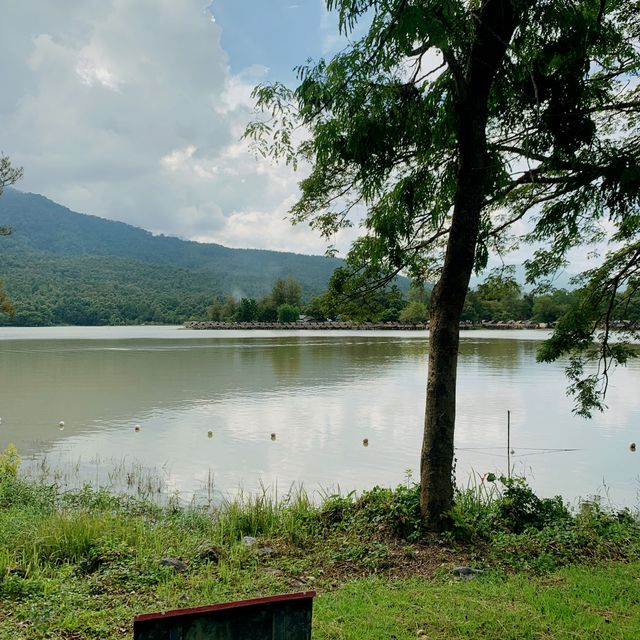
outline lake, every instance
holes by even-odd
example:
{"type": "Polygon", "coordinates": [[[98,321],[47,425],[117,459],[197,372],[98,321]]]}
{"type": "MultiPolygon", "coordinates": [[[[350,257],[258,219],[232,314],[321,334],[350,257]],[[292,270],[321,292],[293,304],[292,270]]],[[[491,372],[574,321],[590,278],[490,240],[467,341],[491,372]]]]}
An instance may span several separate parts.
{"type": "MultiPolygon", "coordinates": [[[[418,475],[427,364],[426,332],[193,331],[175,327],[63,327],[55,328],[0,328],[0,448],[15,442],[30,473],[47,474],[72,487],[84,481],[126,489],[179,491],[183,497],[213,497],[268,488],[285,494],[293,484],[302,484],[309,491],[331,492],[398,484],[418,475]]],[[[459,359],[458,423],[456,436],[457,478],[461,485],[488,471],[506,472],[507,410],[511,411],[512,464],[542,495],[562,494],[572,500],[598,493],[617,506],[637,506],[640,487],[640,454],[629,451],[630,441],[640,442],[640,361],[613,373],[607,401],[610,409],[588,421],[572,415],[562,364],[536,364],[535,353],[544,331],[463,331],[459,359]]]]}

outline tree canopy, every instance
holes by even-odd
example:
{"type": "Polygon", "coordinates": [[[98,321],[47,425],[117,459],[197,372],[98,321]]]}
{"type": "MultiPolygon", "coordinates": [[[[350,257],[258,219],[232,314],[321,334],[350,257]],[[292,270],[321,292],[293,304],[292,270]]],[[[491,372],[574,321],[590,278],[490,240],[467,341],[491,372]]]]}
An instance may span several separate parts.
{"type": "MultiPolygon", "coordinates": [[[[23,170],[19,167],[14,167],[11,162],[10,158],[0,153],[0,195],[2,195],[4,188],[16,183],[23,176],[23,170]]],[[[0,226],[0,235],[9,235],[11,232],[11,228],[4,226],[0,226]]]]}
{"type": "MultiPolygon", "coordinates": [[[[0,197],[5,187],[14,184],[22,177],[23,172],[22,168],[14,167],[8,157],[0,154],[0,197]]],[[[15,307],[7,295],[2,281],[0,279],[0,314],[4,313],[13,316],[15,313],[15,307]]],[[[0,225],[0,236],[10,235],[12,231],[10,227],[0,225]]]]}
{"type": "Polygon", "coordinates": [[[0,153],[0,195],[1,195],[5,187],[15,184],[23,175],[23,169],[20,167],[15,167],[12,163],[9,157],[0,153]]]}
{"type": "Polygon", "coordinates": [[[581,309],[568,313],[540,357],[547,360],[571,353],[572,388],[584,413],[601,406],[609,365],[626,360],[630,350],[611,342],[607,326],[625,304],[621,291],[636,292],[640,278],[640,139],[638,130],[640,47],[640,2],[633,0],[327,0],[327,7],[338,12],[341,33],[351,37],[362,22],[369,30],[328,61],[311,62],[298,68],[300,85],[294,90],[276,82],[255,88],[258,109],[265,113],[246,129],[260,153],[292,164],[307,163],[311,172],[300,182],[301,196],[292,209],[293,221],[308,221],[327,237],[364,214],[363,233],[351,248],[344,268],[331,281],[337,292],[351,295],[389,281],[398,273],[436,283],[431,296],[429,373],[421,474],[421,498],[424,517],[434,526],[442,526],[453,500],[452,471],[458,329],[471,275],[523,243],[531,245],[532,257],[525,263],[529,283],[541,283],[567,264],[576,248],[594,249],[612,243],[598,259],[598,267],[584,275],[581,309]],[[603,376],[585,373],[585,361],[594,356],[601,359],[603,376]]]}

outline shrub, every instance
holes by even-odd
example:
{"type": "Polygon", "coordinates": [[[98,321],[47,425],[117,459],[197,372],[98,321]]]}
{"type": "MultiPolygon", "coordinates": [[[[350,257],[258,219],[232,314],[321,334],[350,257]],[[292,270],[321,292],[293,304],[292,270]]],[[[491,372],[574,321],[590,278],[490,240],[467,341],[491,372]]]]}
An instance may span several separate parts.
{"type": "Polygon", "coordinates": [[[524,478],[508,478],[501,477],[500,481],[504,488],[502,498],[495,502],[496,512],[493,520],[494,526],[515,533],[521,533],[530,527],[539,530],[547,525],[555,523],[563,523],[570,519],[570,513],[559,497],[540,499],[528,485],[524,478]]]}
{"type": "Polygon", "coordinates": [[[457,493],[455,507],[450,513],[453,526],[448,535],[455,540],[474,544],[490,564],[511,568],[543,572],[574,562],[592,562],[600,560],[619,560],[637,557],[640,549],[640,524],[629,511],[611,512],[602,509],[598,500],[583,503],[577,513],[572,514],[560,498],[539,498],[522,478],[496,478],[489,473],[478,485],[457,493]]]}
{"type": "Polygon", "coordinates": [[[21,461],[16,447],[10,443],[0,455],[0,480],[9,479],[14,479],[17,477],[21,461]]]}
{"type": "Polygon", "coordinates": [[[321,507],[319,517],[324,526],[331,528],[339,528],[388,535],[409,541],[416,541],[423,535],[422,517],[420,512],[419,485],[411,483],[409,486],[401,485],[394,489],[378,487],[363,492],[360,497],[355,497],[354,491],[346,496],[330,496],[321,507]]]}
{"type": "Polygon", "coordinates": [[[291,323],[296,322],[299,318],[300,313],[298,307],[285,303],[278,306],[277,311],[277,319],[279,323],[291,323]]]}
{"type": "Polygon", "coordinates": [[[524,478],[497,478],[492,474],[487,474],[478,485],[457,492],[456,504],[450,514],[452,525],[451,535],[460,540],[490,539],[495,533],[511,533],[520,534],[530,529],[539,530],[552,525],[565,526],[571,519],[571,514],[559,495],[553,498],[539,498],[529,486],[524,478]]]}
{"type": "Polygon", "coordinates": [[[428,310],[426,305],[421,302],[415,301],[410,303],[399,313],[399,320],[404,323],[417,324],[425,323],[428,318],[428,310]]]}

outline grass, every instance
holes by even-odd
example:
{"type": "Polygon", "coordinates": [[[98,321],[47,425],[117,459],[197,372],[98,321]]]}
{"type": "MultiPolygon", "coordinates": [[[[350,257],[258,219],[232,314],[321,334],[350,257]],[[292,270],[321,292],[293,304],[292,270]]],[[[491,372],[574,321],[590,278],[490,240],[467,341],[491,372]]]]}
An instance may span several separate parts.
{"type": "Polygon", "coordinates": [[[502,640],[588,638],[608,639],[637,638],[640,632],[640,585],[637,578],[640,562],[629,564],[617,564],[586,568],[582,566],[565,568],[545,577],[532,578],[526,575],[491,574],[472,581],[453,584],[450,580],[433,580],[428,582],[414,577],[393,583],[377,577],[349,583],[317,600],[315,611],[314,638],[334,638],[360,640],[435,638],[441,639],[476,638],[502,640]]]}
{"type": "Polygon", "coordinates": [[[277,498],[267,493],[241,496],[217,506],[181,506],[172,500],[162,506],[147,499],[115,495],[104,489],[61,490],[56,484],[19,478],[14,457],[0,479],[0,639],[57,638],[70,640],[131,637],[132,620],[135,614],[315,588],[314,638],[571,638],[632,638],[640,636],[640,527],[636,513],[607,511],[596,502],[585,503],[577,512],[569,512],[560,499],[540,500],[521,479],[469,487],[459,493],[450,532],[439,537],[421,530],[417,487],[409,483],[393,490],[377,488],[358,495],[328,496],[316,505],[301,490],[277,498]],[[459,563],[484,569],[472,582],[455,580],[450,569],[459,563]],[[187,569],[180,572],[160,562],[166,557],[183,560],[187,569]],[[257,538],[255,546],[242,543],[245,535],[257,538]]]}

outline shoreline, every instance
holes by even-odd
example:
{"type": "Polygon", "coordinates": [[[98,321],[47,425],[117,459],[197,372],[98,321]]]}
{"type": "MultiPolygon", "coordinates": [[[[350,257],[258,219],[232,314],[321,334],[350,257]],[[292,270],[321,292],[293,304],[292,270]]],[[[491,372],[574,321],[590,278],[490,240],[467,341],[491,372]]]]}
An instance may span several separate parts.
{"type": "MultiPolygon", "coordinates": [[[[423,331],[429,329],[429,322],[417,324],[395,322],[383,323],[322,322],[268,323],[252,322],[230,323],[215,321],[189,321],[183,324],[184,329],[199,330],[303,330],[309,331],[320,330],[324,331],[331,330],[348,330],[361,331],[365,330],[388,331],[423,331]]],[[[537,323],[518,321],[475,323],[460,323],[460,330],[480,330],[484,329],[499,330],[548,330],[552,326],[545,323],[537,323]]]]}
{"type": "Polygon", "coordinates": [[[607,628],[602,638],[633,637],[640,623],[636,602],[640,525],[637,512],[609,510],[592,500],[573,512],[566,509],[560,498],[538,499],[525,484],[458,489],[452,527],[447,534],[432,534],[421,527],[417,485],[401,485],[394,489],[376,487],[357,495],[326,495],[320,504],[312,504],[304,492],[283,495],[246,496],[214,506],[168,504],[164,508],[142,498],[126,497],[86,486],[78,491],[61,491],[59,486],[22,479],[17,474],[19,459],[8,459],[5,451],[5,470],[0,475],[0,530],[4,531],[0,552],[0,638],[101,638],[115,640],[130,639],[134,615],[300,591],[317,591],[313,617],[314,638],[320,640],[338,637],[369,640],[394,636],[401,640],[429,637],[481,639],[500,636],[507,621],[515,637],[547,637],[550,617],[561,638],[578,629],[581,637],[591,637],[595,628],[607,628]],[[593,610],[584,610],[587,597],[593,610]]]}

